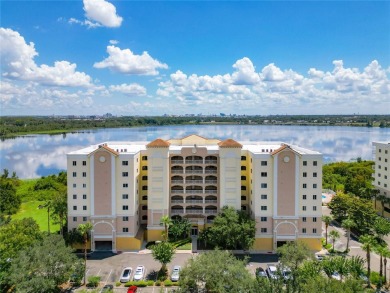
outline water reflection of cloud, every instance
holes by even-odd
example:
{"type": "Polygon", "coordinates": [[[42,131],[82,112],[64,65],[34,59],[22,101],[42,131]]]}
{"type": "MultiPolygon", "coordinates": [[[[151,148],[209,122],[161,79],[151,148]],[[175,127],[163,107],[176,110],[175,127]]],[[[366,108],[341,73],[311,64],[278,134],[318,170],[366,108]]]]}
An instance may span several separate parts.
{"type": "Polygon", "coordinates": [[[66,153],[94,144],[105,141],[149,141],[159,138],[167,139],[184,137],[192,134],[196,134],[208,138],[217,138],[221,139],[232,138],[239,141],[279,141],[297,145],[323,153],[325,161],[348,161],[354,158],[372,159],[372,141],[385,141],[390,139],[390,130],[377,128],[329,127],[271,126],[239,125],[188,125],[184,126],[173,126],[151,127],[105,129],[97,130],[90,130],[71,133],[64,135],[41,135],[21,137],[14,139],[7,139],[0,144],[2,168],[7,168],[10,172],[15,171],[20,178],[30,178],[37,177],[66,169],[66,153]]]}

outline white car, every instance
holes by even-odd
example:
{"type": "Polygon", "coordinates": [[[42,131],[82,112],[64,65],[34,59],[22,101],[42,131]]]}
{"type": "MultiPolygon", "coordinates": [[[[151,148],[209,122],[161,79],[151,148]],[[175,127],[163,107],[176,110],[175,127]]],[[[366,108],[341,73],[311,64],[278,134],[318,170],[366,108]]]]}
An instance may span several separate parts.
{"type": "Polygon", "coordinates": [[[175,282],[179,281],[180,275],[181,266],[174,266],[171,276],[171,280],[174,282],[175,282]]]}
{"type": "Polygon", "coordinates": [[[137,267],[134,274],[133,279],[134,281],[138,281],[143,280],[145,272],[145,267],[141,265],[139,266],[137,266],[137,267]]]}
{"type": "Polygon", "coordinates": [[[272,264],[268,264],[267,267],[266,271],[268,275],[269,279],[278,279],[277,272],[277,268],[276,266],[272,264]]]}
{"type": "Polygon", "coordinates": [[[130,281],[131,276],[132,272],[132,268],[130,267],[125,267],[123,271],[120,278],[120,282],[125,283],[130,281]]]}

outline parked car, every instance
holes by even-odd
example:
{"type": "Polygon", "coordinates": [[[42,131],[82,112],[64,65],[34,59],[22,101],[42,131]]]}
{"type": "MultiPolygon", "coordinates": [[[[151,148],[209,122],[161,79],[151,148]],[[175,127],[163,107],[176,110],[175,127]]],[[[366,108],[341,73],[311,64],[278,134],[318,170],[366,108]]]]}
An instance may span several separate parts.
{"type": "Polygon", "coordinates": [[[113,285],[109,284],[108,284],[104,286],[100,292],[102,293],[113,292],[113,285]]]}
{"type": "Polygon", "coordinates": [[[283,268],[282,271],[282,275],[284,279],[284,281],[286,281],[290,279],[291,277],[291,270],[288,268],[283,268]]]}
{"type": "Polygon", "coordinates": [[[267,273],[265,271],[262,267],[258,267],[257,269],[256,267],[256,277],[261,278],[267,278],[267,273]]]}
{"type": "Polygon", "coordinates": [[[133,285],[129,287],[127,291],[127,293],[136,293],[137,292],[137,288],[139,287],[133,285]]]}
{"type": "Polygon", "coordinates": [[[139,281],[143,279],[144,277],[145,271],[145,267],[141,265],[140,265],[136,268],[133,278],[134,281],[139,281]]]}
{"type": "Polygon", "coordinates": [[[269,278],[272,279],[278,279],[277,272],[277,268],[276,266],[272,264],[268,264],[267,267],[266,272],[269,278]]]}
{"type": "Polygon", "coordinates": [[[123,271],[120,278],[120,282],[125,283],[129,281],[130,281],[131,276],[132,272],[132,268],[130,267],[126,267],[123,271]]]}
{"type": "Polygon", "coordinates": [[[341,280],[341,277],[339,273],[338,272],[334,272],[331,276],[333,279],[337,280],[341,280]]]}
{"type": "Polygon", "coordinates": [[[171,276],[171,281],[175,282],[179,281],[180,275],[181,266],[177,266],[179,265],[175,266],[174,265],[171,276]]]}

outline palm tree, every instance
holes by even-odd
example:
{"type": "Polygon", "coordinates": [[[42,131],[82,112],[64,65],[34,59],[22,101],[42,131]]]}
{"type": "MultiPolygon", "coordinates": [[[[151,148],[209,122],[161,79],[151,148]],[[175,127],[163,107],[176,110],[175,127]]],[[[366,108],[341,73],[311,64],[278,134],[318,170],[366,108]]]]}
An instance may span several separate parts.
{"type": "Polygon", "coordinates": [[[369,235],[362,235],[359,239],[359,240],[362,244],[362,249],[366,252],[367,270],[368,287],[370,287],[370,277],[371,273],[370,260],[370,254],[371,252],[377,244],[377,242],[374,237],[375,236],[369,235]]]}
{"type": "Polygon", "coordinates": [[[336,240],[340,238],[340,233],[338,231],[334,230],[332,230],[329,234],[329,236],[332,240],[333,244],[333,248],[332,249],[334,253],[334,248],[336,240]]]}
{"type": "Polygon", "coordinates": [[[350,239],[351,228],[355,226],[355,224],[353,220],[349,218],[345,219],[341,224],[343,228],[347,230],[347,243],[346,250],[348,253],[349,249],[349,245],[350,239]]]}
{"type": "Polygon", "coordinates": [[[376,211],[376,209],[377,200],[378,194],[381,192],[377,189],[372,189],[370,194],[372,199],[374,200],[374,207],[376,211]]]}
{"type": "Polygon", "coordinates": [[[78,225],[77,229],[82,236],[83,236],[84,248],[84,285],[86,282],[86,268],[87,252],[87,248],[88,236],[90,232],[93,228],[93,226],[90,222],[86,222],[88,223],[78,225]]]}
{"type": "Polygon", "coordinates": [[[383,239],[383,237],[389,234],[390,234],[390,222],[386,219],[382,217],[378,216],[377,217],[375,220],[373,228],[375,235],[376,236],[379,243],[381,244],[385,242],[383,239]]]}
{"type": "Polygon", "coordinates": [[[365,261],[362,257],[358,256],[353,256],[349,258],[347,258],[348,269],[350,274],[356,279],[360,279],[361,276],[364,272],[364,265],[365,261]]]}
{"type": "Polygon", "coordinates": [[[164,229],[165,231],[163,236],[164,236],[166,242],[168,239],[169,227],[172,223],[172,221],[170,217],[168,216],[170,215],[165,215],[164,217],[163,215],[160,221],[160,225],[164,225],[164,229]]]}
{"type": "Polygon", "coordinates": [[[326,236],[326,241],[325,245],[329,244],[328,243],[328,228],[330,224],[333,219],[331,216],[325,215],[323,217],[322,215],[322,220],[325,224],[326,236]]]}
{"type": "Polygon", "coordinates": [[[384,271],[384,284],[388,283],[387,282],[387,258],[390,258],[390,250],[387,246],[383,253],[383,259],[384,269],[383,267],[384,271]]]}
{"type": "Polygon", "coordinates": [[[374,246],[374,250],[380,257],[380,269],[379,273],[382,278],[383,275],[383,258],[384,256],[389,250],[387,246],[387,244],[383,245],[380,245],[380,244],[375,247],[374,246]]]}

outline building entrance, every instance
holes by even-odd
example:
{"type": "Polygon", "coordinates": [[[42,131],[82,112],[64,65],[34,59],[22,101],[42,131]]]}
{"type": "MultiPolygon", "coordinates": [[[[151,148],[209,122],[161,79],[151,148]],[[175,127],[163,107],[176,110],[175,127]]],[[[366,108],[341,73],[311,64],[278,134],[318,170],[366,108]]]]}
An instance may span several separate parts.
{"type": "Polygon", "coordinates": [[[95,241],[95,250],[98,251],[112,251],[112,241],[95,241]]]}
{"type": "Polygon", "coordinates": [[[196,227],[192,227],[191,230],[191,236],[198,236],[198,228],[196,227]]]}

